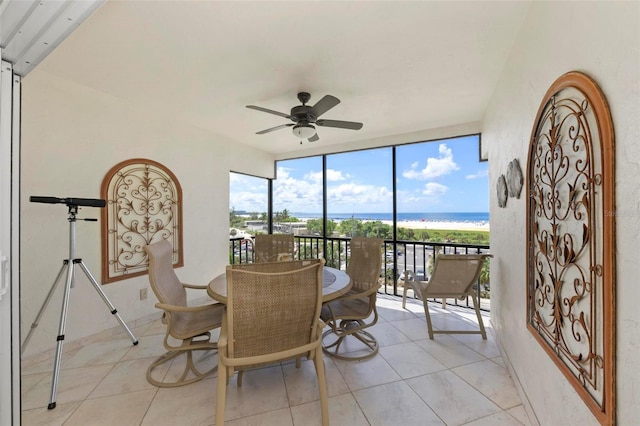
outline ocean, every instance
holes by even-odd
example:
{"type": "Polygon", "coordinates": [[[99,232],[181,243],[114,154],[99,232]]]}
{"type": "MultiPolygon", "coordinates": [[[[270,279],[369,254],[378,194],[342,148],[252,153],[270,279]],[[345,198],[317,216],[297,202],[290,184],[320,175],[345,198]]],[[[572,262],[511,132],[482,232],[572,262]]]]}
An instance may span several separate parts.
{"type": "MultiPolygon", "coordinates": [[[[480,223],[489,222],[489,212],[450,212],[448,213],[397,213],[397,222],[410,221],[449,222],[467,222],[480,223]]],[[[338,220],[351,219],[390,221],[393,220],[392,213],[328,213],[328,219],[338,220]]],[[[319,218],[323,217],[321,213],[311,213],[293,212],[289,215],[302,219],[319,218]]]]}

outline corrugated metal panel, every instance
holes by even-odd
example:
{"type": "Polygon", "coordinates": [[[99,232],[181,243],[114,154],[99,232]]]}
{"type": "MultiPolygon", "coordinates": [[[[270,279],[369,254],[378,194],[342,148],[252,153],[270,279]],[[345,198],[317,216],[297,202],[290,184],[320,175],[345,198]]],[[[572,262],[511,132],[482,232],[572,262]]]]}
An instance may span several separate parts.
{"type": "Polygon", "coordinates": [[[0,48],[2,48],[2,58],[14,64],[14,72],[23,77],[41,61],[104,2],[104,0],[0,0],[0,48]]]}

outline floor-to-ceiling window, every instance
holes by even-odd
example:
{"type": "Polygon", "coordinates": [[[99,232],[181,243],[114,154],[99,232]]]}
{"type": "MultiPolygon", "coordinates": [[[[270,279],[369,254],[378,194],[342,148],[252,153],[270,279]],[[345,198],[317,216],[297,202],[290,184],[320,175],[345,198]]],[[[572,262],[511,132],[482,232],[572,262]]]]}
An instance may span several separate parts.
{"type": "Polygon", "coordinates": [[[338,221],[337,227],[339,234],[349,237],[358,236],[381,237],[387,239],[392,238],[393,203],[393,170],[392,147],[381,148],[327,155],[326,159],[327,203],[328,218],[338,221]]]}
{"type": "MultiPolygon", "coordinates": [[[[479,159],[478,151],[479,135],[472,135],[444,140],[403,145],[396,147],[396,163],[397,239],[404,241],[454,242],[461,244],[488,244],[489,204],[488,187],[488,163],[479,159]]],[[[402,250],[398,252],[398,269],[402,270],[409,269],[415,272],[417,279],[428,279],[431,274],[435,252],[441,247],[420,245],[402,244],[402,250]]]]}
{"type": "MultiPolygon", "coordinates": [[[[298,256],[302,258],[323,256],[331,266],[343,267],[348,257],[348,240],[355,235],[385,238],[384,262],[381,271],[386,291],[396,293],[398,279],[406,269],[413,271],[419,279],[429,279],[434,259],[439,252],[460,253],[487,251],[489,242],[489,186],[486,162],[479,159],[479,134],[445,139],[278,161],[276,165],[276,178],[271,180],[232,173],[230,193],[231,237],[254,235],[261,232],[290,233],[298,237],[298,256]]],[[[489,299],[488,270],[481,276],[486,282],[481,291],[484,298],[489,299]]],[[[233,250],[242,253],[241,247],[234,246],[233,250]]]]}
{"type": "MultiPolygon", "coordinates": [[[[277,162],[277,176],[273,183],[274,232],[288,232],[300,235],[327,237],[333,241],[324,246],[324,254],[328,262],[344,263],[346,246],[341,242],[354,236],[374,236],[386,239],[383,269],[381,273],[388,291],[397,292],[396,283],[404,270],[413,270],[419,279],[429,279],[433,265],[433,259],[438,252],[451,252],[462,253],[486,251],[489,243],[489,200],[488,163],[479,159],[479,134],[452,138],[282,161],[277,162]]],[[[481,276],[486,282],[481,292],[484,298],[489,298],[488,270],[481,276]]]]}
{"type": "Polygon", "coordinates": [[[276,178],[273,182],[273,221],[274,231],[290,233],[297,235],[312,235],[319,236],[324,235],[323,224],[323,168],[322,157],[317,156],[292,160],[278,161],[276,178]]]}
{"type": "Polygon", "coordinates": [[[269,220],[268,216],[269,206],[269,179],[231,172],[229,178],[230,185],[229,192],[229,220],[231,245],[230,250],[230,263],[241,263],[253,261],[252,244],[248,241],[257,233],[269,233],[269,220]]]}

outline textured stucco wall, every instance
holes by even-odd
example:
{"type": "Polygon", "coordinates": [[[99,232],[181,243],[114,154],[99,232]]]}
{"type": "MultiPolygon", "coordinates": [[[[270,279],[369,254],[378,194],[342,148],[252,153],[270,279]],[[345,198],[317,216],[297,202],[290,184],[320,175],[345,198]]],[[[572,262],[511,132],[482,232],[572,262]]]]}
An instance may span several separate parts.
{"type": "Polygon", "coordinates": [[[491,247],[495,257],[492,261],[492,321],[511,365],[540,424],[545,425],[597,424],[595,418],[526,328],[525,249],[525,198],[517,199],[510,198],[505,209],[498,208],[495,183],[499,175],[506,172],[508,162],[517,157],[526,169],[528,144],[537,110],[547,89],[560,75],[573,70],[582,71],[595,79],[608,100],[613,119],[616,142],[616,211],[621,213],[616,219],[617,239],[616,260],[617,274],[617,424],[626,425],[637,424],[640,399],[640,360],[638,353],[640,342],[640,288],[637,284],[640,268],[637,258],[637,243],[640,232],[640,169],[640,119],[640,2],[533,2],[483,121],[483,142],[489,152],[491,192],[491,247]]]}
{"type": "MultiPolygon", "coordinates": [[[[183,282],[206,284],[213,276],[223,272],[228,260],[229,170],[273,178],[274,168],[273,157],[263,152],[240,145],[149,110],[134,109],[128,104],[65,80],[35,70],[23,82],[22,112],[21,237],[21,321],[24,338],[68,252],[68,226],[66,205],[29,203],[29,195],[68,197],[99,198],[101,182],[108,170],[117,163],[132,158],[148,158],[162,163],[176,175],[183,187],[183,219],[184,267],[176,270],[183,282]]],[[[71,292],[65,341],[73,341],[119,325],[79,268],[75,287],[71,292]]],[[[139,289],[149,287],[147,275],[101,286],[126,323],[157,312],[154,305],[157,301],[150,290],[148,300],[139,301],[139,289]]],[[[27,348],[26,355],[54,348],[60,316],[64,282],[61,282],[27,348]]],[[[100,223],[78,222],[77,227],[77,256],[82,258],[99,281],[101,273],[100,223]]],[[[100,217],[99,208],[81,208],[79,217],[100,217]]]]}

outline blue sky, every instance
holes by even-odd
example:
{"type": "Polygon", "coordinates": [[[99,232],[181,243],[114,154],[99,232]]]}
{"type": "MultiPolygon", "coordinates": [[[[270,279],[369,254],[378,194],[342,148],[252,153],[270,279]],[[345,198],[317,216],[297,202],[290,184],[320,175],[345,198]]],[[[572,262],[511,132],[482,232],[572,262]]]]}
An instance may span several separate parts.
{"type": "MultiPolygon", "coordinates": [[[[488,163],[478,161],[478,135],[445,140],[396,146],[397,173],[398,211],[407,213],[420,212],[489,212],[489,202],[488,163]]],[[[327,156],[328,212],[333,213],[386,213],[392,211],[392,148],[380,148],[327,156]]],[[[322,160],[320,156],[279,162],[277,178],[274,182],[274,211],[286,209],[290,212],[318,213],[322,211],[322,160]]],[[[266,201],[267,185],[266,180],[232,173],[231,179],[230,206],[236,210],[255,211],[261,212],[266,211],[266,201]]]]}

